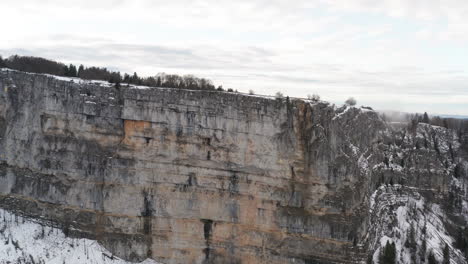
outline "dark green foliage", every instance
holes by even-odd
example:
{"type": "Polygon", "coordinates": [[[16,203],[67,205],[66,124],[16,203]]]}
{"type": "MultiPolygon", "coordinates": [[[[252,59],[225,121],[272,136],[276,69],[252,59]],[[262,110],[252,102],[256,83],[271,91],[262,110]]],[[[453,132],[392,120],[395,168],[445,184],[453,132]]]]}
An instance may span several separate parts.
{"type": "Polygon", "coordinates": [[[120,84],[118,83],[122,82],[122,78],[120,74],[120,72],[112,72],[109,77],[109,80],[107,80],[111,83],[120,84]]]}
{"type": "MultiPolygon", "coordinates": [[[[408,247],[409,249],[410,247],[411,263],[417,263],[417,260],[419,254],[419,258],[423,263],[425,261],[426,247],[426,241],[425,237],[426,229],[426,225],[423,227],[421,236],[418,238],[422,241],[421,243],[421,247],[418,252],[419,253],[418,255],[417,252],[417,243],[415,237],[416,232],[413,224],[411,224],[407,239],[408,247]]],[[[414,214],[417,209],[414,206],[413,210],[412,208],[414,214]]]]}
{"type": "Polygon", "coordinates": [[[21,71],[37,73],[44,73],[56,75],[60,76],[64,76],[68,68],[65,64],[37,57],[21,56],[14,55],[4,60],[7,68],[9,68],[21,71]]]}
{"type": "Polygon", "coordinates": [[[82,74],[84,70],[84,66],[81,64],[78,69],[77,74],[78,77],[81,77],[81,73],[82,74]]]}
{"type": "Polygon", "coordinates": [[[447,244],[446,243],[443,251],[443,264],[450,264],[450,253],[449,248],[447,244]]]}
{"type": "Polygon", "coordinates": [[[70,66],[64,66],[64,76],[71,77],[77,77],[77,73],[78,73],[76,68],[77,67],[72,64],[68,65],[70,66]]]}
{"type": "Polygon", "coordinates": [[[134,84],[141,85],[142,83],[141,79],[135,71],[133,75],[132,76],[131,78],[130,76],[130,83],[134,84]]]}
{"type": "Polygon", "coordinates": [[[125,73],[123,78],[123,82],[126,83],[130,83],[130,76],[126,73],[125,73]]]}
{"type": "Polygon", "coordinates": [[[429,124],[430,122],[430,120],[426,111],[424,114],[421,122],[424,123],[429,124]]]}
{"type": "Polygon", "coordinates": [[[427,248],[427,243],[425,238],[422,239],[421,247],[419,251],[420,258],[421,262],[424,262],[426,256],[425,256],[427,248]]]}
{"type": "Polygon", "coordinates": [[[114,83],[118,86],[123,83],[148,86],[153,87],[161,87],[187,89],[198,90],[215,90],[215,87],[210,80],[204,78],[200,78],[190,75],[181,76],[174,74],[158,74],[158,76],[142,78],[136,72],[131,76],[125,73],[123,76],[118,72],[111,71],[106,68],[94,67],[87,67],[80,65],[78,69],[74,64],[67,65],[54,61],[36,57],[19,56],[15,55],[6,59],[0,58],[0,67],[5,67],[16,70],[28,72],[50,74],[59,76],[76,77],[91,80],[102,80],[114,83]]]}
{"type": "Polygon", "coordinates": [[[64,66],[64,75],[68,77],[77,77],[77,71],[76,66],[75,66],[71,64],[68,66],[64,66]]]}
{"type": "Polygon", "coordinates": [[[413,225],[411,225],[408,234],[407,240],[405,242],[405,247],[415,250],[416,248],[415,234],[415,230],[413,225]]]}
{"type": "Polygon", "coordinates": [[[428,264],[438,264],[438,263],[433,253],[431,252],[433,251],[431,251],[428,256],[428,264]]]}
{"type": "Polygon", "coordinates": [[[76,66],[72,64],[70,64],[68,68],[69,69],[69,73],[68,71],[70,77],[77,77],[78,72],[76,66]]]}
{"type": "Polygon", "coordinates": [[[392,243],[389,243],[388,240],[384,248],[381,249],[379,260],[379,264],[395,264],[396,262],[396,250],[395,245],[392,241],[392,243]]]}
{"type": "Polygon", "coordinates": [[[460,227],[460,229],[457,233],[456,243],[456,247],[459,249],[462,249],[466,247],[467,243],[466,239],[465,239],[463,230],[460,227]]]}
{"type": "Polygon", "coordinates": [[[464,227],[466,228],[460,228],[457,235],[455,243],[455,247],[459,249],[464,253],[465,259],[468,259],[468,228],[464,227]]]}
{"type": "Polygon", "coordinates": [[[111,78],[111,76],[120,75],[119,73],[110,71],[105,68],[93,67],[85,68],[85,67],[79,71],[79,77],[84,79],[93,80],[102,80],[109,81],[111,78]]]}
{"type": "Polygon", "coordinates": [[[5,67],[6,67],[6,65],[1,55],[0,58],[0,68],[5,67]]]}

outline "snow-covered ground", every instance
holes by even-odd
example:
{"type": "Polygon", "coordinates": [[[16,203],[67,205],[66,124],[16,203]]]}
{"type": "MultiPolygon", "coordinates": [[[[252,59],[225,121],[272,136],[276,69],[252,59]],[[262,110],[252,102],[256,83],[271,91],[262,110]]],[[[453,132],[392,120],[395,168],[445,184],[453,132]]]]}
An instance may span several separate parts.
{"type": "MultiPolygon", "coordinates": [[[[131,263],[118,258],[114,256],[107,250],[94,240],[69,238],[65,236],[61,229],[43,225],[26,218],[15,215],[0,208],[0,264],[12,263],[71,264],[129,264],[131,263]]],[[[148,259],[140,263],[143,264],[158,264],[155,261],[148,259]]]]}
{"type": "Polygon", "coordinates": [[[376,219],[380,219],[380,222],[373,222],[377,239],[373,259],[374,263],[378,263],[379,254],[381,249],[386,245],[387,241],[395,243],[397,262],[402,264],[419,263],[421,256],[427,260],[428,252],[432,252],[437,260],[442,263],[444,246],[449,245],[451,264],[461,264],[466,263],[462,254],[459,250],[453,247],[454,242],[454,238],[449,236],[444,224],[447,218],[440,206],[426,201],[414,188],[410,188],[399,185],[387,186],[382,186],[374,192],[370,200],[371,212],[376,219]],[[411,231],[416,245],[412,248],[408,246],[411,231]],[[426,244],[424,249],[423,240],[426,244]]]}

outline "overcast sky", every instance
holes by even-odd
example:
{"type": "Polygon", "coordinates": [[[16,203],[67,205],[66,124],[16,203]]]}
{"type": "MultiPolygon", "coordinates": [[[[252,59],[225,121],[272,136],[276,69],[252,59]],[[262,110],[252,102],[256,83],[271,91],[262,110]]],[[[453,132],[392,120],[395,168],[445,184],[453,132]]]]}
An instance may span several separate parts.
{"type": "Polygon", "coordinates": [[[0,43],[0,55],[7,56],[14,54],[40,56],[69,63],[102,66],[126,72],[136,72],[147,76],[160,72],[184,74],[190,73],[212,79],[215,84],[241,91],[253,90],[259,94],[274,94],[277,90],[291,96],[304,97],[308,94],[319,94],[324,99],[340,105],[347,97],[354,96],[360,105],[370,105],[377,109],[468,115],[468,0],[462,0],[315,0],[235,0],[179,0],[161,1],[139,0],[40,0],[0,0],[2,23],[0,43]]]}

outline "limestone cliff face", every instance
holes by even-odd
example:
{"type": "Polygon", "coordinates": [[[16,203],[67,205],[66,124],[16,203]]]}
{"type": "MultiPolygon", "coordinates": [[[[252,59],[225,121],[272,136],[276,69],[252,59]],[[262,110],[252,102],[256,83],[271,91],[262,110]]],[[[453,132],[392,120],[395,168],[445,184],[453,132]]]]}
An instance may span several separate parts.
{"type": "MultiPolygon", "coordinates": [[[[406,169],[416,168],[424,148],[399,154],[394,151],[394,140],[401,137],[401,133],[389,127],[372,111],[356,108],[336,108],[324,102],[313,103],[300,100],[278,100],[228,93],[155,88],[116,87],[99,84],[66,81],[47,76],[0,70],[0,207],[63,228],[69,235],[96,239],[115,255],[130,260],[141,260],[148,257],[164,263],[352,263],[366,259],[370,248],[374,248],[375,234],[370,232],[369,200],[373,191],[383,182],[404,180],[409,184],[438,185],[441,196],[448,191],[454,166],[459,162],[452,158],[442,173],[438,162],[432,170],[418,174],[418,180],[391,164],[406,158],[406,169]]],[[[413,146],[420,138],[416,135],[403,137],[399,143],[413,146]]],[[[458,146],[451,146],[437,152],[457,152],[458,146]]],[[[429,141],[447,142],[448,138],[438,139],[430,137],[429,141]]],[[[430,161],[438,161],[437,153],[430,161]]]]}

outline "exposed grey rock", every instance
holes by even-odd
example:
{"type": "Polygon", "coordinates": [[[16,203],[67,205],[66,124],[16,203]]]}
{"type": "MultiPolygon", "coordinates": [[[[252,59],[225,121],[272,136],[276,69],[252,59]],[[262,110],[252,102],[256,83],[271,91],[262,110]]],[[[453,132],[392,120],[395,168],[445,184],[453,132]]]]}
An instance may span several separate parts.
{"type": "Polygon", "coordinates": [[[465,224],[463,205],[466,200],[467,166],[456,133],[447,129],[420,124],[414,129],[392,127],[382,121],[374,111],[352,107],[336,107],[324,102],[312,102],[287,98],[273,99],[229,93],[156,88],[140,89],[123,85],[119,88],[108,85],[66,81],[47,76],[11,71],[0,71],[0,207],[33,218],[42,218],[44,223],[74,230],[70,235],[96,239],[114,254],[128,260],[142,260],[148,257],[164,263],[353,263],[365,260],[370,252],[375,250],[379,232],[373,232],[370,209],[370,197],[381,184],[400,184],[418,188],[428,201],[445,205],[451,189],[457,187],[463,203],[447,206],[447,215],[456,219],[447,224],[457,226],[465,224]],[[453,180],[456,169],[459,175],[455,184],[453,180]]]}

